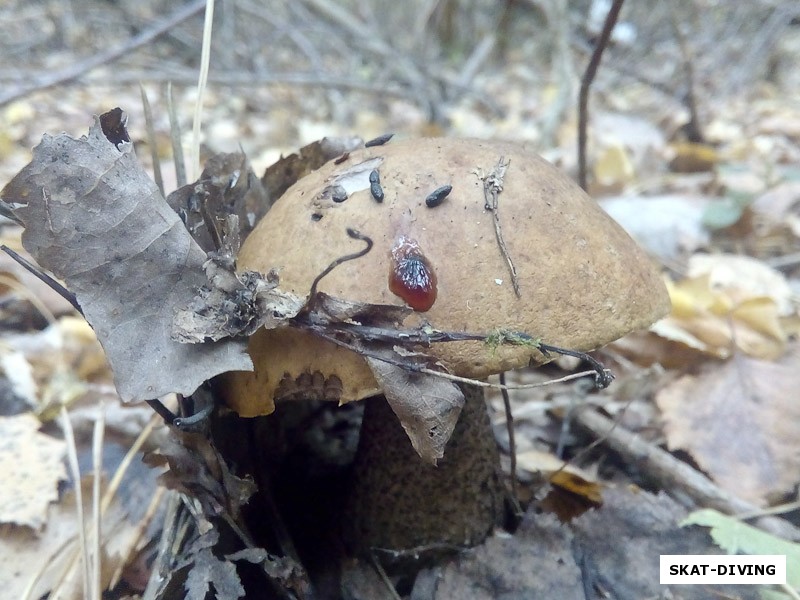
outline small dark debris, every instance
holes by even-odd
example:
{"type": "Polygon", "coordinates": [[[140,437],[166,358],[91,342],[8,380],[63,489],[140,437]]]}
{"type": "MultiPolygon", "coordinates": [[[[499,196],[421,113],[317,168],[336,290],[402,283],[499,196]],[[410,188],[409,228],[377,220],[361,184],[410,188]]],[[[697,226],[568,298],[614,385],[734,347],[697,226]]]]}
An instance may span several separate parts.
{"type": "Polygon", "coordinates": [[[323,218],[323,215],[319,213],[312,213],[311,217],[312,221],[318,222],[319,221],[323,218]]]}
{"type": "Polygon", "coordinates": [[[324,188],[318,197],[321,200],[331,199],[333,202],[340,203],[345,201],[349,197],[346,190],[343,186],[336,184],[338,185],[332,185],[324,188]]]}
{"type": "Polygon", "coordinates": [[[452,185],[445,185],[435,190],[427,196],[425,201],[428,208],[434,208],[440,205],[444,200],[448,196],[452,190],[452,185]]]}
{"type": "Polygon", "coordinates": [[[384,193],[382,188],[380,184],[376,182],[372,182],[370,188],[371,193],[373,197],[377,202],[382,203],[384,199],[384,193]]]}
{"type": "Polygon", "coordinates": [[[348,159],[350,155],[350,152],[345,152],[334,160],[334,164],[338,165],[342,163],[348,159]]]}
{"type": "Polygon", "coordinates": [[[380,175],[377,169],[374,169],[370,172],[369,177],[369,182],[372,184],[376,183],[380,183],[380,175]]]}
{"type": "Polygon", "coordinates": [[[365,142],[365,147],[371,147],[380,146],[385,144],[392,139],[395,133],[387,133],[365,142]]]}
{"type": "Polygon", "coordinates": [[[121,143],[130,143],[130,138],[126,128],[127,122],[127,115],[118,107],[100,115],[99,119],[102,132],[111,143],[119,150],[121,143]]]}

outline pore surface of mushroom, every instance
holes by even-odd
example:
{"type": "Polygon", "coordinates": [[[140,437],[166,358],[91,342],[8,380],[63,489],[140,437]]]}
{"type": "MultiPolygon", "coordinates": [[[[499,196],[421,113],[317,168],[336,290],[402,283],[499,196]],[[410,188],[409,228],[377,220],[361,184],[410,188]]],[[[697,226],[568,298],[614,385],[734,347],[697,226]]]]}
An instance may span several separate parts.
{"type": "MultiPolygon", "coordinates": [[[[645,254],[601,208],[560,171],[519,144],[475,140],[425,139],[397,142],[353,152],[339,164],[331,162],[297,182],[279,199],[245,242],[238,257],[239,270],[278,271],[282,290],[307,296],[314,278],[336,259],[361,248],[345,231],[354,228],[375,242],[372,251],[361,258],[343,263],[319,282],[319,290],[337,298],[366,303],[408,305],[415,309],[404,326],[427,324],[440,331],[489,334],[499,330],[523,332],[548,344],[581,351],[591,350],[652,323],[668,311],[669,300],[660,277],[645,254]],[[432,203],[425,199],[446,185],[451,192],[432,203]],[[497,194],[496,214],[487,207],[487,189],[497,194]],[[379,173],[382,202],[374,196],[375,170],[379,173]],[[515,292],[509,262],[515,266],[519,295],[515,292]],[[499,245],[494,218],[498,218],[504,244],[499,245]]],[[[355,546],[406,549],[432,543],[474,544],[484,537],[498,517],[500,490],[495,471],[498,460],[483,406],[466,412],[473,421],[459,429],[470,432],[465,441],[456,430],[441,467],[453,462],[455,474],[442,490],[429,480],[437,476],[437,468],[393,472],[391,460],[377,461],[376,454],[394,434],[364,422],[361,450],[355,469],[357,495],[351,503],[355,546]],[[464,518],[456,516],[439,527],[406,511],[435,512],[460,477],[473,492],[470,500],[459,495],[464,518]],[[376,518],[372,506],[402,522],[376,518]],[[486,459],[477,461],[456,456],[478,452],[486,459]],[[398,493],[397,477],[402,477],[402,487],[413,492],[398,493]],[[428,484],[414,482],[416,474],[428,484]]],[[[303,331],[258,331],[249,344],[256,372],[233,374],[228,380],[226,401],[243,417],[273,412],[275,400],[299,396],[309,381],[319,397],[344,402],[376,395],[381,391],[363,357],[303,331]]],[[[476,379],[510,369],[543,363],[548,359],[530,346],[488,345],[482,342],[450,342],[422,349],[451,373],[476,379]]],[[[374,412],[386,422],[386,411],[368,409],[365,420],[374,412]]]]}

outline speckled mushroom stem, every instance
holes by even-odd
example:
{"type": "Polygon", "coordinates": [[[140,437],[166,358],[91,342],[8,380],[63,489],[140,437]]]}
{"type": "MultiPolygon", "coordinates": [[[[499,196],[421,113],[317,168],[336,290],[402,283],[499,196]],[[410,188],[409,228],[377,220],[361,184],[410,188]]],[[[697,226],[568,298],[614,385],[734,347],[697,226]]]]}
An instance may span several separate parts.
{"type": "Polygon", "coordinates": [[[422,555],[476,545],[484,540],[503,515],[503,492],[499,474],[499,454],[492,432],[481,388],[466,385],[461,388],[465,396],[465,404],[443,457],[435,467],[423,462],[413,449],[408,438],[384,397],[378,396],[367,400],[344,523],[345,539],[356,553],[382,548],[399,557],[422,555]]]}

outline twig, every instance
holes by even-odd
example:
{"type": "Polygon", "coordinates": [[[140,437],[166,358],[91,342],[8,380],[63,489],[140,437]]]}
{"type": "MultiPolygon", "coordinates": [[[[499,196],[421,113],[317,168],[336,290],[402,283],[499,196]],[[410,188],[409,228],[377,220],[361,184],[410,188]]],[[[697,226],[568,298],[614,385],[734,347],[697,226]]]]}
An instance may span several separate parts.
{"type": "Polygon", "coordinates": [[[154,179],[162,195],[166,197],[165,192],[158,151],[153,118],[151,106],[146,92],[143,85],[139,83],[148,141],[153,168],[154,179]]]}
{"type": "Polygon", "coordinates": [[[588,65],[582,79],[579,94],[578,135],[578,183],[582,189],[587,190],[586,156],[588,111],[588,93],[597,71],[603,52],[607,45],[623,4],[624,0],[614,0],[610,8],[588,65]]]}
{"type": "MultiPolygon", "coordinates": [[[[447,379],[454,382],[467,384],[485,388],[514,390],[521,389],[532,389],[566,382],[592,375],[597,380],[598,374],[594,369],[571,374],[560,378],[530,384],[504,385],[453,375],[449,373],[438,371],[412,363],[400,358],[393,358],[381,353],[372,351],[345,341],[331,334],[325,326],[303,324],[301,328],[306,329],[323,339],[361,355],[369,357],[410,371],[447,379]]],[[[607,372],[606,377],[612,376],[607,372]]]]}
{"type": "Polygon", "coordinates": [[[165,579],[165,574],[169,569],[180,530],[185,530],[176,522],[180,519],[186,524],[185,513],[182,509],[183,505],[179,493],[169,490],[167,507],[155,562],[153,563],[147,585],[142,595],[142,600],[154,600],[160,591],[161,586],[165,579]]]}
{"type": "Polygon", "coordinates": [[[160,400],[156,399],[146,400],[145,402],[163,419],[165,423],[169,424],[173,424],[177,419],[177,415],[167,408],[160,400]]]}
{"type": "Polygon", "coordinates": [[[4,286],[10,290],[15,291],[21,298],[26,300],[31,303],[33,307],[37,310],[46,321],[50,325],[54,324],[57,319],[53,313],[40,298],[18,280],[10,276],[4,274],[0,274],[0,286],[4,286]]]}
{"type": "Polygon", "coordinates": [[[670,23],[677,42],[681,55],[686,78],[686,89],[683,99],[684,104],[688,110],[689,114],[689,121],[685,124],[683,128],[686,133],[688,141],[696,143],[700,143],[704,142],[704,138],[698,112],[696,98],[694,91],[695,86],[694,61],[694,57],[687,39],[680,26],[678,14],[673,10],[671,14],[670,23]]]}
{"type": "Polygon", "coordinates": [[[501,253],[508,266],[511,276],[512,285],[517,298],[521,297],[517,272],[509,253],[503,237],[498,210],[499,196],[503,189],[503,184],[506,171],[510,163],[510,159],[506,161],[502,155],[498,162],[488,174],[484,176],[480,176],[483,182],[484,197],[485,201],[484,209],[492,213],[497,242],[501,253]]]}
{"type": "Polygon", "coordinates": [[[370,551],[370,557],[372,565],[379,577],[386,587],[388,595],[391,600],[402,600],[401,596],[398,593],[394,585],[389,578],[385,570],[375,554],[375,551],[370,551]]]}
{"type": "Polygon", "coordinates": [[[62,285],[52,277],[28,261],[12,249],[5,245],[0,245],[0,250],[5,252],[20,265],[64,298],[68,302],[82,315],[83,312],[74,295],[62,285]]]}
{"type": "Polygon", "coordinates": [[[170,16],[119,46],[94,55],[85,60],[71,65],[53,73],[48,74],[28,85],[0,94],[0,107],[34,92],[72,81],[99,66],[110,63],[138,48],[148,44],[179,24],[190,18],[202,10],[206,4],[205,0],[194,0],[196,1],[182,7],[170,16]]]}
{"type": "MultiPolygon", "coordinates": [[[[673,494],[677,491],[682,492],[700,506],[716,509],[724,513],[732,515],[757,511],[757,507],[739,498],[720,488],[709,479],[686,463],[679,460],[669,453],[643,440],[620,425],[593,410],[581,410],[575,416],[575,422],[603,440],[613,450],[621,455],[627,462],[647,471],[649,475],[657,480],[661,488],[673,494]]],[[[758,525],[764,529],[795,540],[800,540],[800,530],[781,518],[769,516],[758,519],[758,525]]]]}
{"type": "Polygon", "coordinates": [[[596,385],[598,389],[604,389],[608,387],[614,378],[613,374],[608,370],[598,361],[589,354],[558,347],[542,343],[538,343],[538,349],[546,355],[551,352],[576,358],[588,363],[594,370],[596,374],[596,385]]]}
{"type": "Polygon", "coordinates": [[[366,242],[366,247],[358,252],[342,256],[336,259],[325,268],[314,280],[311,286],[308,298],[313,299],[316,295],[318,283],[335,268],[342,263],[359,258],[367,254],[373,246],[373,242],[370,238],[351,228],[347,228],[346,233],[352,238],[366,242]]]}
{"type": "Polygon", "coordinates": [[[358,44],[365,50],[375,54],[382,59],[385,67],[404,79],[416,93],[418,99],[423,101],[433,111],[437,110],[429,88],[425,85],[430,74],[423,74],[417,65],[401,52],[392,46],[369,24],[339,4],[328,0],[304,0],[304,4],[345,31],[352,42],[358,44]]]}
{"type": "Polygon", "coordinates": [[[519,502],[517,490],[517,459],[515,439],[514,420],[507,386],[505,372],[499,373],[499,381],[502,386],[501,391],[506,419],[506,426],[509,443],[510,469],[511,477],[511,499],[516,515],[521,516],[523,512],[519,502]]]}

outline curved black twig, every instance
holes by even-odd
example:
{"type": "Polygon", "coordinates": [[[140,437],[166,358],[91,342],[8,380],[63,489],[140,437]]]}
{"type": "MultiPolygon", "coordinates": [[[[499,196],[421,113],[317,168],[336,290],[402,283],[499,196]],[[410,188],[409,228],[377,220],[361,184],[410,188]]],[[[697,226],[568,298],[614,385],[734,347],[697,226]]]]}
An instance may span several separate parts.
{"type": "Polygon", "coordinates": [[[365,255],[372,249],[373,245],[372,239],[356,230],[352,228],[347,228],[346,231],[349,237],[363,241],[367,244],[365,248],[358,252],[342,256],[336,259],[325,268],[314,280],[310,289],[309,298],[313,299],[317,292],[317,287],[322,278],[329,274],[332,270],[342,263],[359,258],[365,255]]]}
{"type": "Polygon", "coordinates": [[[587,363],[595,372],[595,384],[598,389],[606,389],[614,379],[614,375],[609,371],[597,360],[588,354],[583,352],[575,351],[545,344],[539,342],[538,349],[546,356],[551,352],[562,355],[571,356],[579,359],[587,363]]]}

